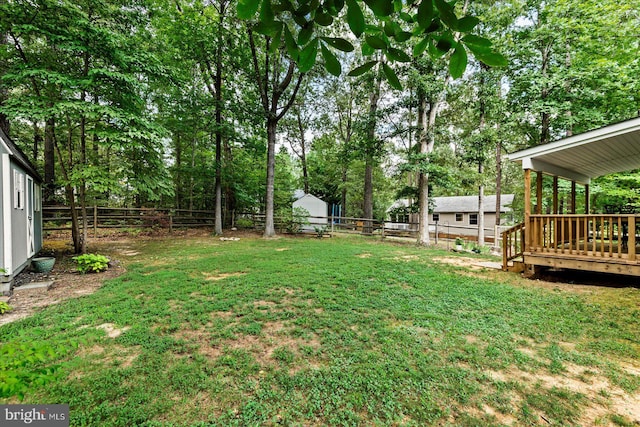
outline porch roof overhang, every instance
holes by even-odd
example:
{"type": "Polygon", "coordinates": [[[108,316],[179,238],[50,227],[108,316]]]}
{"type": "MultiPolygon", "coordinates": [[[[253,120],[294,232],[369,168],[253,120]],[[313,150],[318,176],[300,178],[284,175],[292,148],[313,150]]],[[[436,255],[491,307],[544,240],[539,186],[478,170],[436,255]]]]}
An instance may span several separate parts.
{"type": "Polygon", "coordinates": [[[640,168],[640,117],[639,117],[538,146],[512,153],[506,156],[510,160],[522,163],[522,168],[557,176],[584,184],[589,184],[591,179],[608,174],[636,169],[640,168]]]}

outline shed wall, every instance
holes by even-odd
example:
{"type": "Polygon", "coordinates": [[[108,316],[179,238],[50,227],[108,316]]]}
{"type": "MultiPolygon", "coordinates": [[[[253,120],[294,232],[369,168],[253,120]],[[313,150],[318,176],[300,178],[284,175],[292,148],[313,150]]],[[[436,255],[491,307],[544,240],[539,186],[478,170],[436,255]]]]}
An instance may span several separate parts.
{"type": "Polygon", "coordinates": [[[28,251],[27,230],[27,204],[23,202],[22,209],[17,209],[14,207],[15,201],[13,198],[13,189],[15,184],[14,179],[15,177],[14,170],[23,175],[24,185],[24,196],[28,195],[27,188],[27,172],[12,162],[10,166],[10,185],[12,197],[11,214],[12,246],[12,263],[13,265],[11,270],[14,274],[25,266],[29,259],[28,251]]]}

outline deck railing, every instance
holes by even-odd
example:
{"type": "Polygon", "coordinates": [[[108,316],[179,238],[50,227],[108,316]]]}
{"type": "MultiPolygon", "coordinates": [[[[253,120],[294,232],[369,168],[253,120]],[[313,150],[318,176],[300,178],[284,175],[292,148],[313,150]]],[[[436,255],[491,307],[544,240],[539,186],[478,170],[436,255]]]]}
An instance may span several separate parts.
{"type": "Polygon", "coordinates": [[[507,269],[508,262],[523,255],[525,239],[525,223],[521,223],[502,232],[503,254],[503,269],[507,269]]]}
{"type": "Polygon", "coordinates": [[[527,229],[528,231],[525,244],[525,252],[540,254],[548,254],[560,256],[621,259],[629,261],[636,261],[636,245],[637,227],[639,215],[619,214],[573,215],[531,215],[527,229]]]}

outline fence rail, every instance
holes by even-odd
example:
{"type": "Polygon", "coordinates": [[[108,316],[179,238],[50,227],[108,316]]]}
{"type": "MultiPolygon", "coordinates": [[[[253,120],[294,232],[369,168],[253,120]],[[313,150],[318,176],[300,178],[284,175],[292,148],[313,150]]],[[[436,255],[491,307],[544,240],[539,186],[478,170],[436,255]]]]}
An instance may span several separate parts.
{"type": "MultiPolygon", "coordinates": [[[[97,235],[99,229],[162,228],[171,230],[175,228],[214,227],[214,211],[158,208],[123,208],[92,206],[87,208],[87,229],[97,235]]],[[[417,238],[418,223],[396,223],[355,217],[309,216],[304,224],[292,224],[292,218],[274,217],[276,230],[280,232],[314,232],[321,229],[327,233],[335,232],[365,234],[378,234],[383,237],[400,237],[417,238]]],[[[71,230],[71,209],[66,206],[43,207],[43,227],[45,231],[64,230],[71,230]]],[[[430,235],[435,239],[461,237],[473,242],[477,234],[477,227],[451,224],[440,224],[434,223],[429,225],[430,235]]],[[[242,213],[236,216],[233,225],[242,229],[265,230],[265,215],[256,213],[242,213]]],[[[495,236],[500,237],[500,233],[505,227],[485,228],[486,241],[493,241],[495,236]]],[[[75,208],[80,216],[80,208],[75,208]]]]}

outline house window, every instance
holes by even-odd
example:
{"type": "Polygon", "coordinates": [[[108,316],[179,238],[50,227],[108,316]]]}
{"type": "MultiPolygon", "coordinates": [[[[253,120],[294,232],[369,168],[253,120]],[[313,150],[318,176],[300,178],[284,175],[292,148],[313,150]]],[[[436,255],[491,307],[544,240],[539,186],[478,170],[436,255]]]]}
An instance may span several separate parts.
{"type": "Polygon", "coordinates": [[[433,213],[432,215],[432,219],[434,222],[438,222],[440,220],[440,216],[439,213],[433,213]]]}
{"type": "Polygon", "coordinates": [[[24,178],[24,174],[14,170],[14,209],[24,209],[24,199],[25,195],[24,178]]]}
{"type": "Polygon", "coordinates": [[[470,214],[469,217],[469,224],[472,225],[477,225],[478,223],[478,214],[470,214]]]}
{"type": "Polygon", "coordinates": [[[456,222],[462,222],[464,217],[463,213],[457,213],[456,212],[455,217],[456,222]]]}

